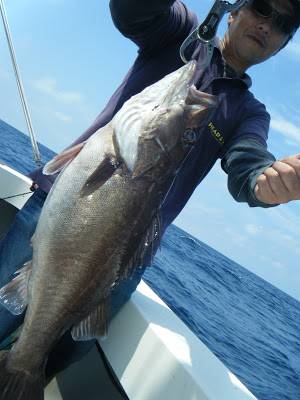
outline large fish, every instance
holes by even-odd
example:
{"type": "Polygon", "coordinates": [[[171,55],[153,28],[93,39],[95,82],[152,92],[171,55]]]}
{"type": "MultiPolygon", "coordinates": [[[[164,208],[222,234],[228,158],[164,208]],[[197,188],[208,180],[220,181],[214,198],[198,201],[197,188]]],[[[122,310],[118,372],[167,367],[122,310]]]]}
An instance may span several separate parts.
{"type": "Polygon", "coordinates": [[[195,62],[190,63],[167,76],[127,101],[109,124],[98,131],[87,141],[61,153],[46,165],[45,172],[49,174],[62,170],[47,198],[32,240],[34,258],[21,269],[18,276],[0,291],[1,303],[16,315],[27,309],[24,323],[19,339],[10,351],[0,352],[0,400],[39,400],[44,398],[44,369],[49,352],[64,333],[71,328],[74,340],[85,340],[105,334],[106,327],[107,303],[112,287],[142,264],[144,256],[152,243],[160,239],[160,207],[172,184],[177,172],[193,147],[209,114],[216,106],[216,97],[197,91],[192,84],[195,62]]]}

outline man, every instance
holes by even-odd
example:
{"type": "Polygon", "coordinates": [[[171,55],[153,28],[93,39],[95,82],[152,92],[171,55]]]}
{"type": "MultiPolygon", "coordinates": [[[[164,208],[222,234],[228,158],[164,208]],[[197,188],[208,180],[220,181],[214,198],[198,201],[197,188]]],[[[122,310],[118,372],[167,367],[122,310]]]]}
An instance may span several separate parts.
{"type": "MultiPolygon", "coordinates": [[[[221,95],[223,99],[217,112],[204,131],[197,145],[180,171],[162,207],[163,230],[171,223],[182,209],[196,187],[203,179],[217,160],[221,159],[223,169],[228,175],[229,190],[236,200],[246,202],[251,206],[268,207],[300,198],[300,155],[292,156],[280,161],[267,151],[266,146],[270,118],[264,106],[248,91],[252,81],[245,72],[251,66],[264,61],[274,55],[289,42],[300,24],[300,3],[296,0],[253,0],[241,9],[231,14],[228,20],[228,29],[223,39],[217,40],[211,63],[205,71],[197,68],[195,82],[198,89],[212,94],[221,95]]],[[[110,4],[113,20],[119,30],[138,45],[139,52],[134,64],[117,90],[113,95],[105,108],[92,125],[74,144],[81,142],[110,121],[127,99],[182,65],[179,53],[180,44],[198,24],[197,18],[179,0],[111,0],[110,4]]],[[[10,231],[0,245],[0,288],[11,279],[15,271],[31,258],[30,240],[35,228],[42,206],[54,178],[45,177],[39,169],[30,175],[40,187],[18,215],[10,231]]],[[[68,332],[50,354],[46,373],[48,378],[82,356],[94,344],[90,342],[73,342],[68,332]]],[[[143,275],[140,269],[132,280],[122,282],[112,294],[112,317],[129,298],[143,275]]],[[[0,306],[0,342],[17,329],[24,317],[15,317],[0,306]]],[[[205,47],[196,41],[188,49],[189,56],[201,63],[205,54],[205,47]]]]}

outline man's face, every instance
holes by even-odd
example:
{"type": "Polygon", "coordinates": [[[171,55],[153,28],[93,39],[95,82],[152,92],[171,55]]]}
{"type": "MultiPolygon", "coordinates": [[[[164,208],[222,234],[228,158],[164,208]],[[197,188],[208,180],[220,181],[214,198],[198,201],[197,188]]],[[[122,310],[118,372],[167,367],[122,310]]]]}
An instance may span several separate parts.
{"type": "MultiPolygon", "coordinates": [[[[229,16],[229,25],[230,25],[226,34],[227,44],[229,44],[235,56],[249,65],[257,64],[264,61],[277,52],[288,39],[288,35],[283,33],[273,25],[271,18],[265,18],[257,14],[250,6],[246,5],[245,7],[229,16]]],[[[289,16],[293,16],[294,10],[291,4],[288,0],[267,0],[279,13],[289,16]]]]}

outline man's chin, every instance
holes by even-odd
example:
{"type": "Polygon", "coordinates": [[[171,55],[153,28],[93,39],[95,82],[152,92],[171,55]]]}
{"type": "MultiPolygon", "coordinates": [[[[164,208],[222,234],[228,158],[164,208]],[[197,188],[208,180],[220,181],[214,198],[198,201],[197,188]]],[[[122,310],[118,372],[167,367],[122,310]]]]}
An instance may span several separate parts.
{"type": "Polygon", "coordinates": [[[267,59],[268,57],[265,56],[262,51],[259,51],[252,46],[249,46],[245,45],[241,50],[239,53],[240,58],[245,61],[245,63],[249,65],[249,66],[261,63],[267,59]]]}

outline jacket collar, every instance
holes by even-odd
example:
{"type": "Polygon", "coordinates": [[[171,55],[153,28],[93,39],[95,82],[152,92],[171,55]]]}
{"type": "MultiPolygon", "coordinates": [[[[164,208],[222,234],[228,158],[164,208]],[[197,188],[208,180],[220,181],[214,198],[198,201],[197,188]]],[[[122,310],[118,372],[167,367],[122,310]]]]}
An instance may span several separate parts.
{"type": "Polygon", "coordinates": [[[246,87],[248,90],[252,85],[252,81],[250,77],[247,73],[242,74],[244,75],[239,75],[235,72],[233,68],[227,64],[222,55],[221,50],[220,40],[219,37],[215,37],[214,42],[214,52],[213,56],[216,56],[223,63],[225,73],[227,70],[227,74],[222,78],[225,78],[236,79],[242,82],[246,87]]]}

